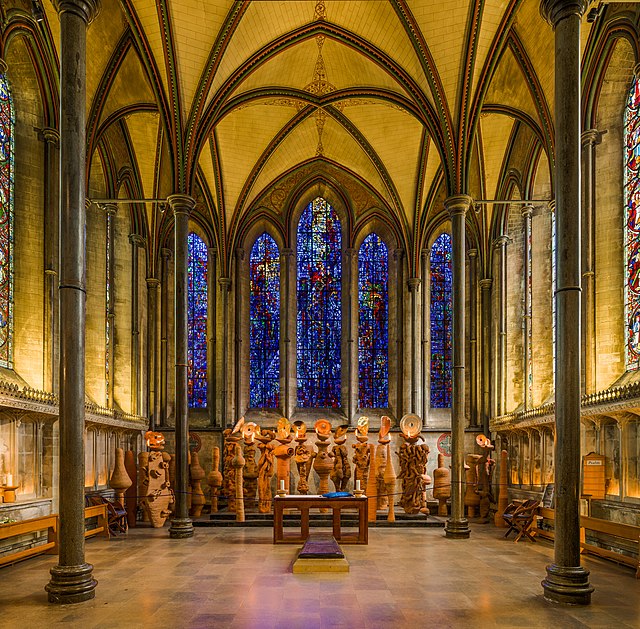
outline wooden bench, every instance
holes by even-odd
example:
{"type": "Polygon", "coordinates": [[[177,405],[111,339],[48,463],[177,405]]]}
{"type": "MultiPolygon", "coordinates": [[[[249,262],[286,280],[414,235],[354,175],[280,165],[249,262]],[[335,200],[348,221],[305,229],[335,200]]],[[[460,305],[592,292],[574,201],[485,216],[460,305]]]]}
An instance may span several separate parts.
{"type": "MultiPolygon", "coordinates": [[[[618,562],[636,569],[636,578],[640,578],[640,526],[618,523],[586,516],[580,516],[580,545],[583,552],[595,555],[618,562]],[[638,545],[638,557],[636,558],[621,554],[586,542],[586,530],[597,532],[631,541],[638,545]]],[[[539,513],[543,520],[555,521],[555,510],[547,508],[540,508],[539,513]]],[[[554,540],[554,531],[538,529],[537,533],[541,537],[554,540]]]]}
{"type": "MultiPolygon", "coordinates": [[[[0,556],[0,567],[40,554],[58,554],[58,534],[59,518],[58,514],[53,514],[17,522],[0,525],[0,541],[14,537],[42,531],[47,531],[47,540],[44,544],[40,544],[26,549],[0,556]]],[[[84,532],[85,538],[99,535],[109,537],[107,510],[106,505],[98,505],[85,508],[85,519],[97,517],[97,526],[84,532]]]]}

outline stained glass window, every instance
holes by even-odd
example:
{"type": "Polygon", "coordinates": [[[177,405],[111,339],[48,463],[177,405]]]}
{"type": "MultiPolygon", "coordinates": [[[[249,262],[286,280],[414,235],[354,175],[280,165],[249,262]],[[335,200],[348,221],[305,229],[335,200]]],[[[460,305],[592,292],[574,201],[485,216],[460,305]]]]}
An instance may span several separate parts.
{"type": "Polygon", "coordinates": [[[379,236],[373,233],[366,237],[359,250],[358,261],[359,334],[358,341],[359,381],[359,408],[386,408],[388,404],[388,249],[379,236]]]}
{"type": "Polygon", "coordinates": [[[193,408],[203,408],[207,406],[207,313],[208,309],[207,286],[207,265],[208,253],[206,245],[198,235],[192,232],[188,238],[188,392],[189,406],[193,408]]]}
{"type": "Polygon", "coordinates": [[[14,123],[14,113],[9,83],[4,73],[0,73],[0,366],[12,368],[13,348],[13,207],[13,189],[14,143],[13,135],[14,123]]]}
{"type": "Polygon", "coordinates": [[[628,370],[636,370],[640,365],[640,218],[639,214],[640,204],[640,86],[638,80],[634,78],[626,104],[624,124],[625,140],[625,178],[624,185],[626,209],[625,214],[625,225],[626,279],[625,288],[626,322],[626,364],[628,370]]]}
{"type": "Polygon", "coordinates": [[[340,407],[341,361],[341,233],[340,222],[334,208],[319,196],[305,208],[300,219],[297,234],[297,367],[298,407],[340,407]]]}
{"type": "Polygon", "coordinates": [[[280,306],[279,253],[277,245],[269,234],[263,233],[254,243],[250,257],[250,373],[250,406],[254,408],[279,408],[279,363],[280,359],[279,350],[280,306]]]}
{"type": "Polygon", "coordinates": [[[451,238],[449,234],[443,233],[436,240],[431,249],[430,263],[431,303],[430,307],[431,329],[431,408],[449,408],[451,404],[452,378],[452,253],[451,238]]]}

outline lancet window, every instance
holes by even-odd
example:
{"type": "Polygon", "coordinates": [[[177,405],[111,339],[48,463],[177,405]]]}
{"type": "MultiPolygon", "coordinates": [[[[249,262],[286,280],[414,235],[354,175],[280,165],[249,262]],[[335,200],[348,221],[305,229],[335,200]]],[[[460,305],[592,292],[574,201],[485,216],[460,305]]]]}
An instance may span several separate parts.
{"type": "Polygon", "coordinates": [[[430,294],[431,302],[430,307],[431,339],[431,378],[430,399],[432,408],[449,408],[451,404],[452,376],[452,253],[451,238],[448,233],[443,233],[436,239],[431,248],[430,263],[430,294]]]}
{"type": "Polygon", "coordinates": [[[208,251],[205,243],[197,234],[190,232],[188,239],[188,392],[189,408],[203,408],[207,406],[207,323],[208,305],[207,272],[208,251]]]}
{"type": "Polygon", "coordinates": [[[4,73],[0,73],[0,366],[11,368],[13,357],[13,202],[14,180],[14,114],[13,105],[9,83],[4,73]]]}
{"type": "Polygon", "coordinates": [[[250,254],[250,351],[250,406],[254,408],[277,408],[280,404],[280,354],[279,350],[280,334],[280,270],[278,246],[269,234],[264,233],[256,239],[250,254]]]}
{"type": "Polygon", "coordinates": [[[359,334],[358,339],[359,383],[359,408],[386,408],[388,404],[388,281],[389,270],[387,247],[377,234],[373,233],[366,237],[359,250],[358,259],[359,334]]]}
{"type": "Polygon", "coordinates": [[[336,408],[341,406],[341,278],[342,274],[341,259],[341,225],[336,212],[325,199],[318,197],[305,208],[300,218],[297,231],[297,399],[298,407],[336,408]]]}

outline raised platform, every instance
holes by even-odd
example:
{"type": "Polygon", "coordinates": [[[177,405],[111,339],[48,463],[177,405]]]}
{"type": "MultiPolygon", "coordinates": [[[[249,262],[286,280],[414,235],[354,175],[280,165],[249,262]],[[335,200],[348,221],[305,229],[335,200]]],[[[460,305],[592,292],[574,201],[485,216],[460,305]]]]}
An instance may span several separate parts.
{"type": "Polygon", "coordinates": [[[349,564],[336,540],[332,535],[324,534],[312,533],[305,543],[302,549],[298,552],[297,557],[293,563],[292,568],[292,572],[296,574],[320,572],[349,572],[349,564]]]}

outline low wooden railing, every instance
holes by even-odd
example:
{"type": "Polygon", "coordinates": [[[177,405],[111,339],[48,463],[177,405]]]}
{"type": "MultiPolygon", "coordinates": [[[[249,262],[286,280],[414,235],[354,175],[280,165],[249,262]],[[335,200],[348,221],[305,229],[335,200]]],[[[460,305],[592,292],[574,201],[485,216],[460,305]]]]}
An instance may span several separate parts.
{"type": "MultiPolygon", "coordinates": [[[[640,578],[640,526],[618,523],[586,516],[580,516],[580,545],[583,552],[595,555],[618,562],[636,569],[636,578],[640,578]],[[586,542],[586,530],[602,533],[630,541],[636,545],[638,554],[636,558],[603,548],[586,542]]],[[[539,508],[539,514],[545,520],[555,521],[555,510],[547,508],[539,508]]],[[[555,536],[554,531],[537,528],[537,534],[541,537],[553,540],[555,536]]]]}
{"type": "MultiPolygon", "coordinates": [[[[0,556],[0,567],[40,554],[58,554],[58,535],[59,517],[56,513],[51,515],[0,525],[0,541],[14,537],[42,531],[47,531],[47,542],[15,552],[0,556]]],[[[107,509],[106,505],[98,505],[85,508],[85,519],[97,517],[97,526],[85,531],[85,538],[97,535],[109,536],[107,509]]]]}

